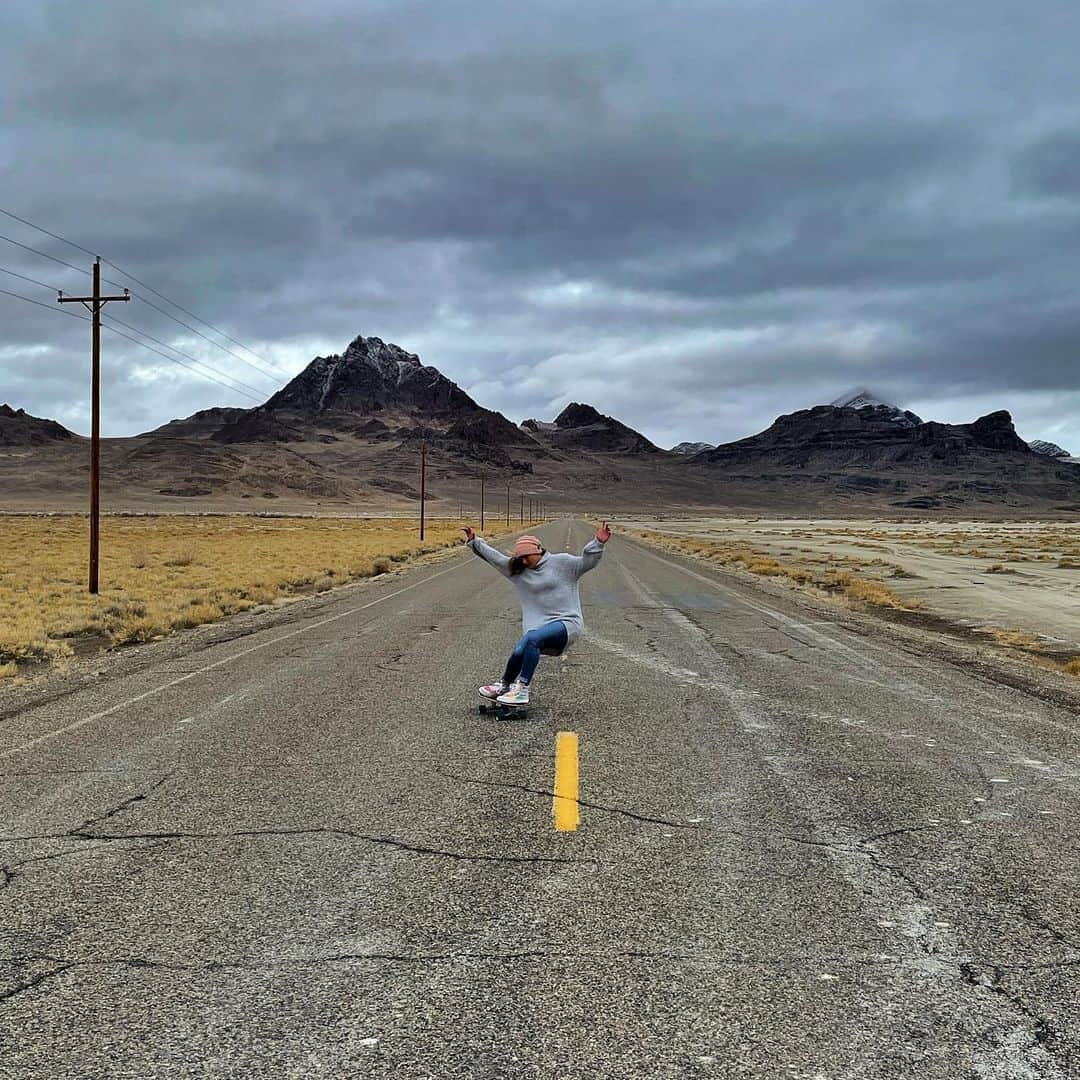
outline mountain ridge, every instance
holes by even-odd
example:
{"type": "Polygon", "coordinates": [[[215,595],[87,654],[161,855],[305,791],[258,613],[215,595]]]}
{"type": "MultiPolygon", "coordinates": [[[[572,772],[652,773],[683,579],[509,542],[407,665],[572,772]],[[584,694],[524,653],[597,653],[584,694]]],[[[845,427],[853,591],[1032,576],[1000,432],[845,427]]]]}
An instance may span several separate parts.
{"type": "Polygon", "coordinates": [[[16,409],[4,402],[0,407],[0,446],[12,447],[41,445],[52,442],[73,440],[79,437],[55,420],[33,416],[21,408],[16,409]]]}

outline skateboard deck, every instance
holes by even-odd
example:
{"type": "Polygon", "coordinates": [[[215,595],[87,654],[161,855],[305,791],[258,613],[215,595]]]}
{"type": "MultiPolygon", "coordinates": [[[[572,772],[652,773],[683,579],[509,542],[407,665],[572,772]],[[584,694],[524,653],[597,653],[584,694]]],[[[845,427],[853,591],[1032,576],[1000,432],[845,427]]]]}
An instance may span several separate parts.
{"type": "Polygon", "coordinates": [[[527,719],[529,714],[529,705],[510,705],[502,704],[493,699],[480,694],[479,713],[484,714],[492,714],[498,719],[527,719]]]}

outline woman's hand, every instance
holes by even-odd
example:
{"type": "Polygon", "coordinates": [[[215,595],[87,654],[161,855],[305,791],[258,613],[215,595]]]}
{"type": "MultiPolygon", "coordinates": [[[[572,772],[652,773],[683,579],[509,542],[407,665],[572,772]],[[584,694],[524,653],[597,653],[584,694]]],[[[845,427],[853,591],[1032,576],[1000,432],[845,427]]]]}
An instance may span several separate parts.
{"type": "Polygon", "coordinates": [[[600,543],[605,544],[611,538],[611,531],[606,521],[605,520],[597,530],[596,534],[596,538],[600,543]]]}
{"type": "Polygon", "coordinates": [[[466,526],[462,528],[465,535],[466,542],[472,541],[475,537],[475,532],[470,526],[466,526]]]}

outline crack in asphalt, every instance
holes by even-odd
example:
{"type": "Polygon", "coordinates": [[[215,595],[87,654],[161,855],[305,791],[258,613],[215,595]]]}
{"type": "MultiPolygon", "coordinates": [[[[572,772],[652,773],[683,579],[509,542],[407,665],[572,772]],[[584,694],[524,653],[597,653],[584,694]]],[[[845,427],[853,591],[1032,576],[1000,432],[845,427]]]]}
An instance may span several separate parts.
{"type": "Polygon", "coordinates": [[[1063,1064],[1072,1065],[1073,1056],[1066,1046],[1058,1046],[1059,1037],[1049,1020],[1026,1004],[1018,992],[1009,990],[1004,984],[1005,966],[972,962],[962,962],[959,966],[959,976],[966,984],[981,988],[1003,998],[1024,1016],[1032,1022],[1032,1034],[1037,1044],[1045,1048],[1061,1052],[1063,1064]]]}
{"type": "Polygon", "coordinates": [[[0,1002],[5,1002],[25,992],[33,989],[45,981],[63,973],[75,966],[79,966],[77,962],[73,963],[69,962],[50,970],[41,973],[27,981],[0,993],[0,1002]]]}
{"type": "MultiPolygon", "coordinates": [[[[29,857],[16,862],[0,865],[0,890],[9,887],[15,880],[21,876],[21,868],[28,865],[64,858],[73,855],[80,855],[110,846],[107,842],[90,846],[83,846],[76,848],[70,848],[48,854],[29,857]]],[[[140,846],[139,850],[151,850],[155,845],[140,846]]]]}
{"type": "MultiPolygon", "coordinates": [[[[628,960],[663,961],[735,967],[790,969],[809,962],[815,965],[838,965],[848,968],[863,969],[904,966],[906,960],[890,955],[854,959],[849,955],[796,955],[784,957],[712,956],[707,951],[689,952],[629,949],[581,950],[538,948],[506,952],[460,951],[429,953],[400,953],[390,952],[336,953],[323,956],[276,959],[190,963],[138,957],[66,959],[50,954],[0,957],[0,964],[14,966],[45,962],[56,965],[0,993],[0,1002],[8,1001],[74,969],[119,967],[128,969],[197,972],[277,970],[292,967],[313,967],[353,962],[377,962],[415,965],[476,962],[510,962],[533,960],[623,961],[628,960]]],[[[1080,966],[1079,958],[1048,963],[1002,964],[981,961],[941,962],[947,967],[954,967],[962,981],[1004,996],[1035,1024],[1035,1039],[1044,1046],[1053,1042],[1057,1036],[1048,1021],[1025,1005],[1018,995],[1001,985],[1006,972],[1017,970],[1070,968],[1080,966]]]]}
{"type": "Polygon", "coordinates": [[[77,835],[87,828],[108,820],[128,809],[133,805],[148,798],[154,792],[169,780],[173,778],[173,774],[168,774],[157,781],[144,791],[136,794],[125,799],[99,816],[85,820],[82,824],[72,831],[71,835],[77,835]]]}
{"type": "MultiPolygon", "coordinates": [[[[0,843],[47,839],[73,839],[108,842],[130,840],[148,840],[166,842],[185,840],[225,840],[249,837],[276,836],[332,835],[357,840],[414,854],[446,858],[458,861],[515,864],[601,865],[599,860],[536,855],[532,856],[489,855],[447,850],[409,843],[389,837],[363,833],[352,829],[328,827],[308,828],[269,828],[215,832],[158,831],[129,833],[114,833],[97,830],[93,827],[113,818],[148,797],[170,779],[173,773],[161,778],[145,790],[128,797],[98,816],[90,818],[78,826],[60,833],[38,834],[21,837],[0,837],[0,843]]],[[[0,866],[0,887],[8,887],[17,875],[18,867],[37,861],[44,861],[73,853],[75,849],[60,853],[54,853],[0,866]]]]}
{"type": "MultiPolygon", "coordinates": [[[[516,864],[603,865],[600,860],[587,858],[571,858],[537,855],[529,856],[489,855],[447,850],[409,843],[389,837],[363,833],[355,830],[331,827],[309,827],[305,828],[269,828],[215,832],[160,831],[128,833],[91,832],[80,829],[59,833],[0,838],[0,842],[14,842],[43,839],[81,839],[107,842],[133,840],[179,841],[183,840],[214,841],[266,836],[289,837],[329,835],[359,840],[375,845],[387,847],[413,854],[447,858],[459,861],[516,864]]],[[[42,856],[42,860],[59,856],[42,856]]]]}
{"type": "MultiPolygon", "coordinates": [[[[640,822],[693,831],[720,831],[711,827],[640,814],[633,811],[578,798],[577,802],[580,806],[626,817],[640,822]]],[[[555,792],[550,789],[535,788],[518,783],[471,778],[458,775],[436,766],[434,771],[451,781],[482,786],[515,790],[526,793],[555,798],[555,792]]]]}

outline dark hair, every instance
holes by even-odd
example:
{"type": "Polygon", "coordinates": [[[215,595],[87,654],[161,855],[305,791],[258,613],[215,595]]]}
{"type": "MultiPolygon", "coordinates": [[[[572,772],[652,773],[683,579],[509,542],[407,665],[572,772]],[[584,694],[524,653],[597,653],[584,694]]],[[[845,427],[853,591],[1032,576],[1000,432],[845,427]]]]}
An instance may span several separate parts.
{"type": "MultiPolygon", "coordinates": [[[[516,576],[522,573],[526,568],[526,564],[525,560],[529,557],[524,555],[511,557],[509,565],[509,571],[512,576],[516,576]]],[[[545,549],[541,548],[539,554],[543,555],[545,549]]]]}

